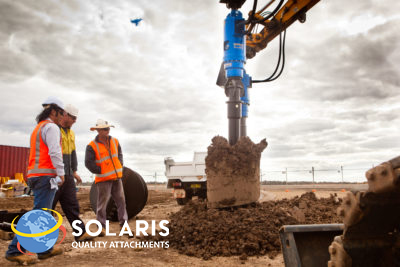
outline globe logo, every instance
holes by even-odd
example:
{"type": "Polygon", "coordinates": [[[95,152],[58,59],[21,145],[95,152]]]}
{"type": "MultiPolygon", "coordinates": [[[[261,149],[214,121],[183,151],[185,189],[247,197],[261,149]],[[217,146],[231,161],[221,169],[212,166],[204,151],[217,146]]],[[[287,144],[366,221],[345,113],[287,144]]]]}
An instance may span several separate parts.
{"type": "Polygon", "coordinates": [[[65,237],[66,230],[62,225],[62,216],[58,212],[49,209],[43,208],[43,210],[34,210],[28,212],[23,215],[19,220],[15,229],[14,222],[17,217],[13,221],[11,225],[12,231],[17,235],[18,243],[18,249],[23,253],[20,248],[20,244],[27,250],[35,253],[39,253],[47,251],[52,248],[55,244],[58,238],[60,228],[64,234],[62,240],[58,243],[61,243],[65,237]],[[43,211],[48,210],[52,211],[57,214],[58,218],[58,223],[54,218],[49,212],[43,211]]]}

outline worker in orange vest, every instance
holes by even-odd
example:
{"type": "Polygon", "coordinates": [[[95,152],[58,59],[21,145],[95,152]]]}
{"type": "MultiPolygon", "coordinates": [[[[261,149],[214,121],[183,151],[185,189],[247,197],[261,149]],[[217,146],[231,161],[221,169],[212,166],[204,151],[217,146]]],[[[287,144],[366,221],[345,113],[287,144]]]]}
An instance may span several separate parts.
{"type": "Polygon", "coordinates": [[[120,223],[121,228],[128,219],[127,215],[124,191],[121,179],[123,172],[123,157],[121,147],[117,139],[109,135],[111,125],[106,121],[99,119],[94,127],[90,128],[91,131],[97,130],[98,134],[94,140],[90,142],[86,149],[85,160],[85,165],[95,176],[95,182],[97,190],[97,219],[103,226],[102,231],[99,236],[105,236],[106,216],[106,208],[111,196],[117,206],[119,225],[120,223]]]}
{"type": "MultiPolygon", "coordinates": [[[[40,209],[44,208],[51,209],[53,200],[58,186],[62,184],[64,180],[64,168],[61,145],[61,138],[59,126],[65,115],[63,103],[58,99],[54,97],[49,97],[42,105],[44,109],[36,118],[37,124],[30,137],[30,151],[27,176],[28,180],[28,184],[33,191],[34,195],[34,205],[33,209],[40,209]]],[[[18,240],[16,235],[10,244],[6,253],[6,260],[13,261],[23,264],[31,264],[36,262],[36,256],[23,254],[18,250],[18,240]]],[[[46,259],[53,256],[64,253],[62,247],[58,246],[36,255],[40,259],[46,259]]],[[[22,246],[20,251],[26,251],[22,246]]]]}

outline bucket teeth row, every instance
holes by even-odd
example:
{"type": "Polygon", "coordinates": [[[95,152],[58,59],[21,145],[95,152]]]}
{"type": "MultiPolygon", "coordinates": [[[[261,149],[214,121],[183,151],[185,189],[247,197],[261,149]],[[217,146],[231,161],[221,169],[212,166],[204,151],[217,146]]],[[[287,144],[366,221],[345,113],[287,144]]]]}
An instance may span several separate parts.
{"type": "Polygon", "coordinates": [[[330,261],[328,261],[328,267],[351,267],[352,265],[352,260],[350,256],[348,255],[343,246],[343,243],[342,236],[336,236],[333,241],[329,248],[330,257],[330,261]]]}
{"type": "Polygon", "coordinates": [[[337,210],[338,214],[343,217],[344,230],[342,236],[337,236],[329,247],[330,260],[327,265],[331,267],[364,266],[398,266],[393,264],[397,263],[400,258],[400,215],[400,157],[395,159],[381,164],[367,171],[365,175],[368,183],[368,189],[364,192],[348,192],[344,198],[342,204],[337,210]]]}
{"type": "Polygon", "coordinates": [[[369,188],[368,191],[376,193],[383,193],[387,192],[400,191],[400,183],[399,179],[400,169],[393,169],[391,162],[385,162],[371,169],[366,172],[366,176],[368,183],[369,188]]]}
{"type": "Polygon", "coordinates": [[[338,215],[340,215],[344,217],[343,222],[346,228],[347,227],[355,224],[361,220],[363,216],[363,213],[360,207],[360,197],[361,199],[362,192],[358,192],[355,194],[352,192],[347,192],[347,193],[342,204],[338,209],[337,211],[338,215]]]}

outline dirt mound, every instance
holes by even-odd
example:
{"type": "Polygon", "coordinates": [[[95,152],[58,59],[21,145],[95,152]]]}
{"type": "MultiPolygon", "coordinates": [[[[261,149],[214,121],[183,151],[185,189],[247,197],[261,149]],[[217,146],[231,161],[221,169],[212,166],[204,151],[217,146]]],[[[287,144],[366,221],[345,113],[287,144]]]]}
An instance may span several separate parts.
{"type": "Polygon", "coordinates": [[[335,214],[340,202],[333,194],[330,198],[317,199],[314,193],[310,192],[289,200],[273,201],[226,209],[207,209],[206,202],[190,202],[178,212],[171,215],[169,228],[171,232],[167,238],[173,248],[184,254],[208,259],[214,256],[224,256],[241,255],[240,259],[245,259],[249,256],[267,254],[273,257],[280,252],[279,229],[282,225],[299,224],[332,223],[341,223],[341,218],[335,214]]]}

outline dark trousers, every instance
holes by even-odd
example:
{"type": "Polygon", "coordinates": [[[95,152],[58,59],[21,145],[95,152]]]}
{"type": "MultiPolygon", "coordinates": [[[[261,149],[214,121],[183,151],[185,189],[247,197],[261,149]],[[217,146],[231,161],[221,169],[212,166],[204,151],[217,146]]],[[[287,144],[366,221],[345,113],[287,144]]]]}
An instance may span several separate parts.
{"type": "MultiPolygon", "coordinates": [[[[34,196],[34,205],[33,209],[51,208],[52,203],[56,189],[51,189],[50,179],[55,178],[50,176],[43,176],[37,177],[28,178],[28,183],[29,187],[33,190],[34,196]]],[[[12,241],[9,245],[6,255],[10,256],[17,255],[21,254],[17,248],[18,240],[16,234],[12,241]]],[[[37,253],[43,255],[51,252],[52,248],[48,251],[41,253],[37,253]]],[[[21,245],[21,251],[25,252],[25,250],[21,245]]]]}
{"type": "MultiPolygon", "coordinates": [[[[79,217],[79,205],[76,194],[76,188],[75,184],[74,177],[70,175],[66,175],[65,180],[63,184],[57,191],[54,198],[52,206],[54,210],[59,200],[62,209],[65,215],[71,226],[74,220],[80,220],[82,223],[76,225],[81,228],[83,232],[81,233],[85,233],[85,226],[82,221],[79,217]]],[[[79,236],[74,236],[76,240],[79,236]]],[[[78,232],[77,231],[73,229],[74,232],[78,232]]]]}

